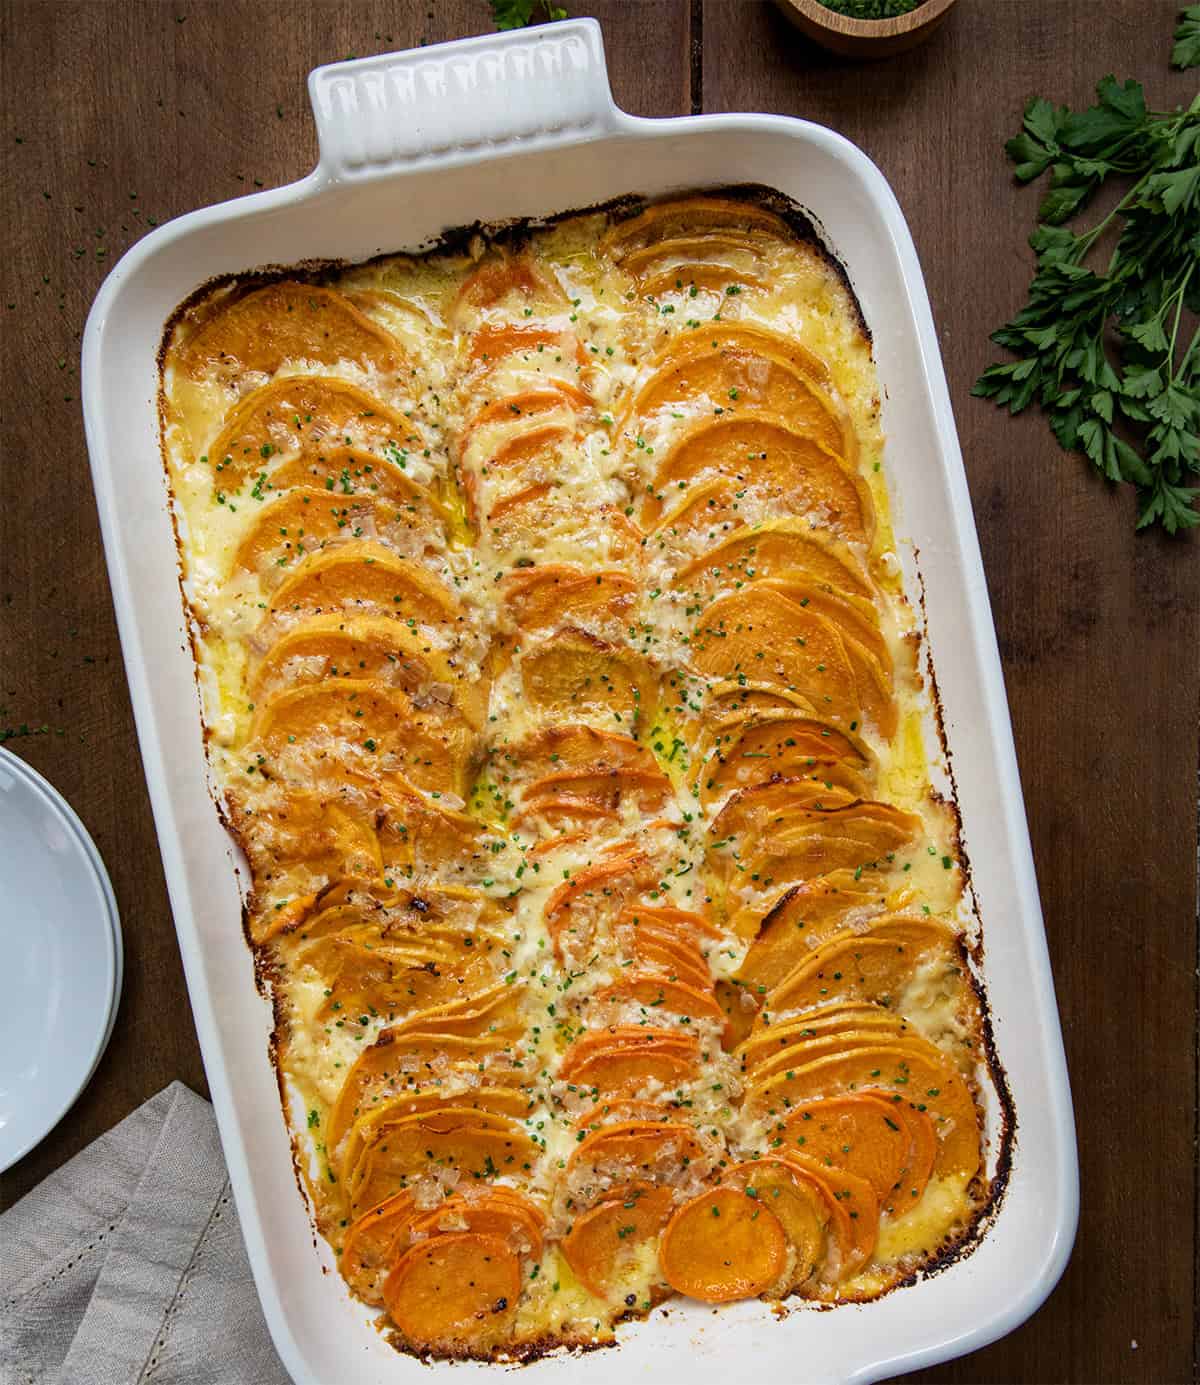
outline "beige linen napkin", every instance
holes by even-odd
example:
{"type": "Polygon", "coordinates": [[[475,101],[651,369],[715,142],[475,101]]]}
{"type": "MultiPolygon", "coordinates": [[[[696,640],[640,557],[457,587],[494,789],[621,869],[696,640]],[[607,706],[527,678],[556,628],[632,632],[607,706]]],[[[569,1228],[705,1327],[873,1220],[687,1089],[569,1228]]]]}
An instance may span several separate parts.
{"type": "Polygon", "coordinates": [[[285,1385],[289,1380],[272,1346],[255,1291],[230,1191],[211,1105],[175,1082],[66,1164],[0,1218],[0,1383],[11,1385],[285,1385]]]}

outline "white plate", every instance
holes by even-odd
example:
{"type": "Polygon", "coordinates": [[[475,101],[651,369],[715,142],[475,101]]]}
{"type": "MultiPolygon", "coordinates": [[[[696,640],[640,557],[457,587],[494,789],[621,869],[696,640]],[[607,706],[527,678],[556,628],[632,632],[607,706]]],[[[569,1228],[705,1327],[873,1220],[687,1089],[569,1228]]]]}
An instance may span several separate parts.
{"type": "Polygon", "coordinates": [[[120,995],[123,953],[116,902],[104,865],[86,829],[58,791],[16,756],[0,748],[0,954],[5,960],[5,999],[0,1011],[0,1171],[12,1166],[59,1123],[90,1079],[110,1037],[120,995]]]}

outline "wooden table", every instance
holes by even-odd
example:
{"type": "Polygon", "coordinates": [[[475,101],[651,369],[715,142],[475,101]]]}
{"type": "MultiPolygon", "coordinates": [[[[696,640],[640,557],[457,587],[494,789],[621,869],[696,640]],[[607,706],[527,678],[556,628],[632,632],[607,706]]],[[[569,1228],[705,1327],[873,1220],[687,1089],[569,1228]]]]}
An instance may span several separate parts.
{"type": "MultiPolygon", "coordinates": [[[[907,213],[922,257],[947,362],[1004,661],[1079,1119],[1083,1213],[1074,1259],[1047,1307],[1006,1341],[922,1377],[946,1381],[1181,1381],[1193,1379],[1197,1259],[1196,781],[1200,692],[1200,550],[1195,542],[1133,535],[1133,496],[1105,488],[1077,458],[1062,455],[1039,418],[1011,419],[968,393],[992,353],[986,335],[1022,301],[1036,192],[1015,190],[1001,147],[1033,93],[1081,104],[1104,72],[1138,76],[1158,108],[1191,99],[1197,76],[1167,69],[1174,0],[965,0],[927,47],[877,66],[844,65],[798,39],[770,4],[754,0],[615,0],[570,8],[602,19],[616,99],[639,115],[751,109],[805,116],[845,132],[881,165],[907,213]]],[[[9,1202],[174,1077],[205,1090],[126,695],[89,477],[78,400],[78,346],[86,311],[107,267],[149,227],[192,208],[301,177],[316,158],[303,78],[315,63],[454,38],[490,27],[483,0],[264,2],[4,0],[0,37],[3,427],[0,520],[0,726],[30,730],[8,744],[50,777],[79,811],[107,860],[124,920],[127,980],[115,1034],[96,1076],[65,1122],[2,1181],[9,1202]]]]}

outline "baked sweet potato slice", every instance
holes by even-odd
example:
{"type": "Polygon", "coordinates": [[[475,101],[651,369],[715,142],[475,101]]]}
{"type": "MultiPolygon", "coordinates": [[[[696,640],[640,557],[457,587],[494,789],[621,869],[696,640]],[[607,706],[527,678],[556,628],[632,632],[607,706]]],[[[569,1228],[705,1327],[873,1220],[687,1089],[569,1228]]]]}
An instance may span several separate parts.
{"type": "Polygon", "coordinates": [[[708,1156],[693,1129],[686,1124],[651,1121],[628,1121],[605,1126],[587,1135],[572,1153],[568,1163],[568,1171],[592,1170],[607,1177],[617,1170],[633,1181],[641,1180],[655,1182],[678,1171],[680,1167],[704,1162],[708,1156]]]}
{"type": "Polygon", "coordinates": [[[471,335],[469,353],[470,365],[477,370],[491,370],[511,356],[519,356],[522,363],[537,371],[549,373],[552,366],[587,365],[587,358],[575,333],[565,325],[540,321],[516,323],[494,322],[484,323],[471,335]]]}
{"type": "Polygon", "coordinates": [[[694,1036],[671,1031],[637,1027],[621,1027],[592,1032],[574,1042],[564,1055],[559,1068],[559,1080],[582,1087],[592,1087],[615,1094],[627,1087],[640,1087],[652,1079],[670,1085],[686,1080],[695,1073],[699,1060],[699,1045],[694,1036]]]}
{"type": "Polygon", "coordinates": [[[568,381],[555,379],[540,383],[536,386],[488,403],[472,416],[467,432],[468,439],[479,429],[495,424],[523,423],[562,415],[565,411],[568,416],[573,417],[591,410],[593,403],[590,394],[568,381]]]}
{"type": "Polygon", "coordinates": [[[837,1167],[868,1182],[881,1204],[889,1205],[902,1181],[915,1184],[913,1140],[906,1122],[894,1113],[895,1102],[875,1093],[862,1091],[807,1104],[788,1115],[785,1148],[802,1153],[825,1165],[837,1167]]]}
{"type": "Polygon", "coordinates": [[[469,1182],[497,1176],[528,1176],[540,1151],[521,1128],[512,1122],[468,1108],[457,1111],[452,1108],[441,1112],[420,1112],[376,1128],[372,1142],[365,1143],[347,1181],[347,1193],[356,1212],[375,1204],[380,1198],[404,1186],[410,1180],[439,1169],[455,1173],[469,1182]]]}
{"type": "Polygon", "coordinates": [[[728,842],[740,849],[743,855],[750,855],[759,839],[777,835],[800,824],[820,827],[824,820],[822,814],[847,813],[861,802],[837,790],[828,790],[808,779],[777,776],[739,789],[730,795],[708,826],[708,836],[713,846],[728,842]]]}
{"type": "Polygon", "coordinates": [[[507,574],[500,585],[511,618],[522,636],[540,630],[556,628],[566,622],[575,623],[616,622],[627,627],[640,588],[634,578],[620,570],[589,570],[575,564],[546,564],[507,574]]]}
{"type": "Polygon", "coordinates": [[[650,772],[658,771],[658,764],[650,750],[624,733],[603,730],[577,723],[542,729],[513,744],[496,747],[490,754],[497,773],[527,781],[565,771],[623,769],[650,772]]]}
{"type": "Polygon", "coordinates": [[[729,930],[738,936],[754,939],[738,976],[752,986],[771,989],[818,944],[845,927],[848,919],[863,920],[885,911],[884,899],[851,871],[841,871],[788,887],[763,903],[748,905],[729,919],[729,930]]]}
{"type": "Polygon", "coordinates": [[[771,1077],[752,1097],[756,1104],[782,1112],[819,1097],[839,1095],[847,1091],[879,1090],[886,1095],[900,1094],[930,1117],[939,1143],[933,1170],[941,1175],[970,1179],[978,1170],[981,1156],[978,1114],[969,1089],[949,1058],[929,1042],[913,1038],[901,1041],[850,1043],[838,1051],[802,1064],[798,1051],[796,1067],[771,1077]]]}
{"type": "Polygon", "coordinates": [[[658,700],[658,677],[649,662],[628,646],[606,641],[579,629],[565,628],[522,650],[520,663],[523,691],[529,705],[537,715],[554,717],[561,722],[594,721],[605,730],[623,730],[635,736],[647,718],[652,717],[658,700]]]}
{"type": "Polygon", "coordinates": [[[656,766],[653,770],[628,768],[600,770],[570,769],[548,774],[531,782],[524,790],[521,801],[524,810],[536,809],[537,805],[565,798],[592,804],[596,808],[617,811],[624,802],[636,804],[643,815],[659,812],[671,798],[671,783],[656,766]]]}
{"type": "Polygon", "coordinates": [[[456,295],[453,311],[455,322],[465,322],[473,312],[504,307],[523,307],[531,302],[562,306],[567,300],[560,286],[544,272],[529,255],[500,252],[481,262],[463,281],[456,295]]]}
{"type": "Polygon", "coordinates": [[[601,239],[599,251],[620,264],[644,249],[685,236],[701,236],[716,233],[742,237],[749,243],[757,245],[762,237],[794,241],[795,237],[783,220],[768,210],[748,201],[710,196],[687,196],[654,203],[635,216],[614,222],[601,239]]]}
{"type": "Polygon", "coordinates": [[[403,365],[403,353],[397,341],[335,290],[291,280],[282,280],[240,295],[225,297],[173,355],[178,367],[197,380],[213,367],[225,374],[274,373],[287,363],[315,363],[328,366],[350,363],[360,368],[392,373],[403,365]]]}
{"type": "Polygon", "coordinates": [[[443,540],[452,516],[436,484],[432,489],[414,481],[395,460],[352,446],[341,445],[317,452],[297,453],[268,471],[260,471],[256,479],[264,493],[269,494],[300,486],[311,487],[344,497],[368,496],[391,502],[396,521],[412,532],[426,533],[433,539],[443,540]]]}
{"type": "Polygon", "coordinates": [[[721,1185],[692,1198],[675,1212],[664,1231],[660,1247],[660,1262],[665,1279],[678,1292],[706,1302],[717,1303],[752,1297],[767,1290],[781,1278],[787,1262],[787,1237],[778,1218],[758,1199],[751,1198],[731,1187],[721,1185]]]}
{"type": "Polygon", "coordinates": [[[383,614],[456,633],[463,621],[462,610],[444,584],[422,564],[400,557],[381,544],[363,539],[342,542],[327,550],[310,555],[273,591],[266,618],[268,628],[281,617],[302,617],[323,612],[343,611],[349,614],[383,614]]]}
{"type": "Polygon", "coordinates": [[[723,1172],[721,1183],[744,1193],[769,1209],[782,1225],[793,1252],[791,1263],[782,1279],[770,1287],[781,1296],[809,1280],[825,1261],[826,1231],[832,1216],[828,1199],[819,1186],[798,1171],[797,1167],[778,1157],[766,1157],[737,1164],[723,1172]]]}
{"type": "Polygon", "coordinates": [[[781,1020],[765,1013],[756,1021],[753,1032],[734,1052],[747,1079],[755,1081],[784,1068],[808,1061],[819,1052],[838,1051],[838,1044],[847,1036],[862,1037],[863,1031],[876,1031],[873,1042],[887,1042],[896,1037],[906,1037],[914,1032],[905,1019],[877,1006],[865,1005],[848,1005],[823,1008],[781,1020]],[[822,1039],[820,1046],[809,1042],[822,1039]]]}
{"type": "Polygon", "coordinates": [[[266,472],[269,480],[276,467],[291,461],[316,463],[349,447],[364,455],[383,454],[385,449],[401,451],[412,430],[403,417],[373,395],[337,377],[298,375],[275,380],[241,397],[201,460],[213,467],[215,491],[226,494],[238,492],[247,481],[266,472]]]}
{"type": "Polygon", "coordinates": [[[682,336],[673,337],[657,359],[656,369],[625,406],[617,426],[622,432],[632,420],[644,420],[665,412],[685,412],[705,403],[724,410],[735,400],[739,413],[760,410],[794,432],[815,441],[853,466],[857,464],[858,446],[850,421],[829,391],[828,372],[822,361],[793,340],[748,324],[709,324],[682,336]]]}
{"type": "Polygon", "coordinates": [[[703,423],[678,439],[659,464],[654,477],[654,489],[644,500],[640,516],[643,528],[653,528],[663,516],[665,504],[674,503],[681,492],[721,478],[733,482],[739,491],[751,491],[773,510],[793,514],[849,543],[869,543],[874,531],[874,513],[870,493],[861,477],[824,441],[786,428],[769,416],[738,416],[703,423]]]}
{"type": "Polygon", "coordinates": [[[463,668],[436,647],[425,634],[400,620],[381,616],[332,614],[316,615],[290,628],[268,650],[254,670],[248,688],[256,703],[278,687],[319,681],[327,677],[377,680],[389,684],[412,698],[457,709],[476,731],[485,724],[488,693],[487,679],[465,675],[463,668]]]}
{"type": "Polygon", "coordinates": [[[950,989],[956,992],[962,989],[965,966],[958,934],[944,922],[931,917],[884,916],[871,922],[864,933],[849,931],[828,939],[778,983],[771,998],[774,1011],[802,1010],[836,1001],[857,1001],[886,1006],[897,1004],[922,963],[930,963],[944,973],[950,989]]]}
{"type": "Polygon", "coordinates": [[[278,575],[276,569],[293,568],[308,555],[324,550],[339,541],[388,535],[395,508],[372,497],[341,496],[323,489],[298,487],[286,491],[262,507],[240,542],[234,556],[233,571],[257,573],[273,584],[278,575]]]}
{"type": "Polygon", "coordinates": [[[395,779],[421,790],[464,796],[467,786],[467,773],[474,737],[465,719],[446,708],[444,714],[417,710],[409,696],[375,680],[327,679],[322,682],[286,689],[269,698],[255,713],[254,737],[271,764],[303,758],[310,771],[337,780],[354,773],[369,778],[395,779]]]}
{"type": "Polygon", "coordinates": [[[619,926],[640,927],[646,925],[653,925],[673,931],[685,941],[695,942],[701,938],[716,941],[724,936],[720,928],[702,914],[668,905],[647,902],[642,900],[623,909],[618,919],[619,926]]]}
{"type": "Polygon", "coordinates": [[[383,1282],[395,1262],[409,1245],[412,1225],[422,1215],[410,1190],[404,1190],[386,1199],[357,1218],[348,1228],[340,1249],[338,1268],[356,1296],[372,1306],[383,1304],[383,1282]]]}
{"type": "Polygon", "coordinates": [[[383,1297],[392,1318],[408,1343],[415,1348],[455,1352],[484,1350],[504,1338],[514,1317],[521,1289],[521,1261],[502,1239],[491,1235],[470,1232],[439,1236],[410,1248],[396,1265],[384,1282],[383,1297]]]}
{"type": "Polygon", "coordinates": [[[874,603],[849,591],[838,591],[822,583],[815,582],[805,574],[785,571],[778,576],[755,579],[769,589],[832,620],[842,630],[844,637],[856,641],[872,654],[890,683],[893,671],[891,654],[886,640],[881,632],[879,612],[874,603]]]}
{"type": "Polygon", "coordinates": [[[634,1183],[607,1196],[595,1206],[578,1216],[560,1243],[561,1250],[576,1277],[588,1291],[600,1298],[611,1298],[623,1293],[623,1277],[645,1243],[658,1238],[673,1209],[673,1196],[670,1187],[645,1183],[634,1183]]]}
{"type": "Polygon", "coordinates": [[[700,988],[681,978],[674,978],[666,971],[654,971],[647,968],[636,968],[622,974],[616,982],[594,993],[596,1001],[632,1001],[646,1010],[660,1011],[664,1014],[679,1015],[693,1019],[720,1018],[721,1012],[712,994],[711,982],[700,988]]]}
{"type": "Polygon", "coordinates": [[[835,592],[871,601],[877,597],[875,585],[858,556],[845,542],[799,517],[787,517],[737,529],[710,549],[680,566],[675,584],[697,590],[706,590],[710,584],[801,575],[835,592]]]}
{"type": "MultiPolygon", "coordinates": [[[[838,1207],[845,1213],[849,1232],[849,1243],[842,1239],[840,1245],[840,1265],[836,1277],[849,1278],[869,1262],[878,1240],[879,1220],[879,1202],[869,1182],[838,1166],[814,1159],[799,1151],[788,1151],[783,1157],[796,1168],[806,1172],[830,1194],[828,1203],[838,1207]]],[[[844,1234],[847,1224],[837,1219],[834,1223],[844,1234]]]]}
{"type": "Polygon", "coordinates": [[[862,718],[854,676],[839,632],[827,619],[798,607],[776,593],[751,587],[712,603],[704,612],[691,633],[691,665],[700,674],[716,682],[743,677],[778,684],[809,697],[822,717],[849,729],[857,729],[862,718]]]}
{"type": "Polygon", "coordinates": [[[615,915],[624,904],[655,884],[657,873],[651,860],[636,844],[620,843],[617,850],[576,871],[570,879],[557,887],[547,899],[543,908],[543,918],[559,956],[588,947],[598,921],[615,915]]]}
{"type": "Polygon", "coordinates": [[[514,1190],[497,1187],[487,1189],[477,1196],[460,1194],[417,1216],[411,1229],[417,1238],[468,1232],[495,1236],[522,1258],[540,1259],[543,1249],[545,1217],[532,1201],[514,1190]]]}

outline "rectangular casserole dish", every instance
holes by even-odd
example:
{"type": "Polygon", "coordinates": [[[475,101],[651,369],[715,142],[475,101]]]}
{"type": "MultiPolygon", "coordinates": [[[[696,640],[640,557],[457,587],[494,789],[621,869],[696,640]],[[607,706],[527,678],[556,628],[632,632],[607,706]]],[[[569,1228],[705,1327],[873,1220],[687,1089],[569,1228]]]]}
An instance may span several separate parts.
{"type": "MultiPolygon", "coordinates": [[[[83,350],[85,420],[104,539],[138,731],[192,1004],[254,1276],[278,1352],[296,1381],[367,1385],[414,1380],[425,1367],[393,1351],[369,1325],[369,1312],[347,1296],[299,1195],[270,1052],[271,1007],[256,989],[252,956],[241,935],[238,864],[213,806],[194,670],[180,596],[176,544],[158,439],[158,352],[164,324],[179,303],[212,277],[266,265],[325,259],[351,260],[422,245],[449,227],[564,211],[622,196],[749,181],[776,187],[806,208],[847,272],[872,333],[883,394],[894,515],[911,596],[923,586],[927,652],[933,655],[975,901],[985,926],[985,972],[999,1060],[1007,1073],[1018,1121],[1006,1190],[977,1246],[933,1275],[874,1302],[823,1313],[799,1307],[781,1323],[757,1300],[713,1310],[674,1302],[622,1330],[617,1350],[547,1357],[524,1368],[543,1381],[735,1380],[753,1355],[755,1374],[802,1381],[871,1381],[969,1351],[1015,1327],[1045,1299],[1066,1264],[1077,1220],[1078,1187],[1072,1112],[1028,836],[990,611],[958,443],[923,279],[903,216],[883,177],[858,149],[828,130],[791,119],[746,114],[645,121],[616,110],[609,90],[598,24],[585,20],[320,68],[309,77],[321,148],[319,167],[300,183],[187,215],[145,238],[114,268],[91,310],[83,350]]],[[[992,1172],[1001,1112],[989,1110],[992,1172]]]]}

